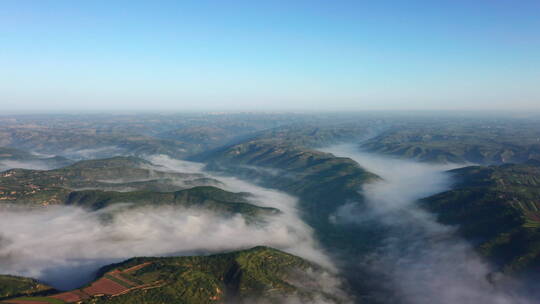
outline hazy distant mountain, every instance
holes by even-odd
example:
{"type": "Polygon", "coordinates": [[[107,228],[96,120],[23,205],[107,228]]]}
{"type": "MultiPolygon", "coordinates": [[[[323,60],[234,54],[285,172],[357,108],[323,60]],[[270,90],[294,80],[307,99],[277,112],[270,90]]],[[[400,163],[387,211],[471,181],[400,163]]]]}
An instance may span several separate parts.
{"type": "Polygon", "coordinates": [[[13,168],[38,169],[49,169],[63,167],[74,162],[62,156],[45,156],[34,154],[14,148],[0,147],[0,171],[13,168]]]}
{"type": "Polygon", "coordinates": [[[457,119],[443,122],[415,123],[401,124],[390,129],[364,143],[362,147],[370,151],[429,162],[449,162],[462,163],[467,162],[485,164],[520,163],[532,159],[540,160],[540,124],[534,121],[505,120],[501,121],[472,120],[462,121],[457,119]]]}

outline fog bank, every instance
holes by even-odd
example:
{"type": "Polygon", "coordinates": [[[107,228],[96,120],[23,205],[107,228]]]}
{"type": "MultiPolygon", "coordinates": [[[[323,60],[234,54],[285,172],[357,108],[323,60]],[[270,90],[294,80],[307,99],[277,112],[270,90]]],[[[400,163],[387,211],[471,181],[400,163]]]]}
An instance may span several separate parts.
{"type": "Polygon", "coordinates": [[[23,161],[15,160],[0,160],[0,172],[3,171],[16,168],[23,169],[46,170],[52,169],[53,167],[43,161],[37,160],[28,161],[28,160],[23,161]]]}
{"type": "Polygon", "coordinates": [[[152,208],[148,207],[129,209],[116,213],[112,221],[105,221],[102,215],[113,210],[107,209],[92,212],[77,207],[55,206],[46,209],[2,208],[2,221],[0,221],[0,272],[32,277],[45,281],[58,288],[65,289],[77,287],[91,279],[94,272],[101,266],[136,256],[184,255],[226,251],[263,245],[286,249],[302,241],[302,235],[291,233],[290,228],[278,221],[271,221],[263,226],[248,225],[243,217],[239,215],[229,218],[202,210],[167,207],[152,208]]]}
{"type": "MultiPolygon", "coordinates": [[[[333,270],[333,266],[329,259],[319,248],[312,236],[312,230],[297,216],[296,205],[297,199],[284,193],[263,188],[233,178],[204,175],[223,182],[223,189],[236,192],[249,192],[253,194],[250,199],[254,205],[278,208],[283,212],[266,218],[264,223],[247,222],[241,215],[229,217],[197,208],[186,209],[172,206],[125,208],[130,202],[95,211],[91,211],[71,206],[52,206],[45,208],[34,208],[0,205],[0,273],[33,277],[60,289],[70,289],[78,287],[90,281],[99,267],[136,256],[159,256],[205,254],[249,248],[260,245],[270,246],[305,258],[333,270]],[[104,215],[115,214],[112,218],[104,215]]],[[[166,156],[155,156],[148,158],[158,165],[159,170],[188,173],[203,173],[201,164],[172,159],[166,156]]]]}
{"type": "Polygon", "coordinates": [[[265,207],[272,207],[281,210],[282,213],[273,217],[273,220],[278,222],[285,226],[289,232],[298,236],[297,243],[293,246],[283,249],[287,252],[307,259],[331,270],[335,269],[333,264],[314,239],[312,228],[303,222],[298,215],[297,204],[298,199],[283,192],[258,186],[236,178],[227,176],[217,176],[201,171],[205,164],[174,159],[164,155],[155,155],[147,158],[150,161],[159,166],[159,170],[169,170],[173,172],[196,173],[202,173],[209,177],[224,183],[218,187],[233,192],[247,192],[251,193],[250,202],[255,205],[265,207]]]}
{"type": "Polygon", "coordinates": [[[490,267],[478,256],[470,245],[455,234],[455,228],[439,224],[434,216],[419,208],[416,203],[418,199],[450,189],[452,179],[445,171],[456,166],[448,165],[434,165],[386,157],[358,151],[357,145],[349,144],[329,147],[323,150],[337,156],[348,157],[356,161],[367,170],[380,176],[382,180],[368,184],[361,190],[366,199],[365,207],[353,202],[342,207],[331,219],[337,224],[358,224],[370,221],[385,228],[381,245],[365,257],[357,257],[357,263],[374,273],[379,273],[388,279],[386,287],[392,291],[399,302],[415,304],[430,303],[452,304],[459,303],[494,304],[529,303],[526,299],[498,289],[488,283],[487,276],[491,271],[490,267]]]}

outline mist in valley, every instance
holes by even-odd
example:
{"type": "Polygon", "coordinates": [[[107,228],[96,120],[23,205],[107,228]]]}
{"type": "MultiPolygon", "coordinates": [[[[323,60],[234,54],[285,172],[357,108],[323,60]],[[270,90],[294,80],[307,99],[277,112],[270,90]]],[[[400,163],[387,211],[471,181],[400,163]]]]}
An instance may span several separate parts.
{"type": "MultiPolygon", "coordinates": [[[[452,304],[459,303],[495,303],[499,304],[522,303],[532,303],[524,297],[506,292],[503,286],[495,286],[488,282],[488,276],[492,271],[489,265],[476,254],[471,245],[457,235],[455,228],[438,223],[433,215],[426,212],[417,205],[416,200],[450,189],[452,182],[452,177],[446,170],[458,167],[452,164],[441,165],[421,163],[387,157],[359,151],[359,146],[354,144],[344,144],[321,149],[337,156],[352,158],[367,170],[378,175],[382,179],[365,185],[361,190],[366,200],[365,205],[352,202],[340,208],[330,219],[337,225],[358,225],[362,224],[379,225],[384,228],[381,243],[364,257],[351,257],[359,266],[388,280],[380,283],[394,294],[394,300],[389,301],[415,304],[430,303],[452,304]]],[[[381,295],[388,301],[390,296],[381,295]]]]}
{"type": "Polygon", "coordinates": [[[280,191],[263,187],[231,176],[218,176],[203,172],[204,164],[171,158],[165,155],[155,155],[147,158],[151,163],[158,165],[159,170],[169,170],[173,172],[196,173],[204,173],[209,177],[217,180],[223,183],[218,188],[233,192],[246,192],[252,194],[249,201],[256,206],[277,208],[282,212],[278,215],[273,216],[274,220],[278,220],[291,234],[298,236],[297,243],[289,248],[280,247],[285,251],[299,256],[314,262],[334,271],[334,265],[330,259],[316,241],[313,236],[313,231],[300,217],[297,207],[298,199],[295,197],[280,191]]]}
{"type": "Polygon", "coordinates": [[[297,199],[284,193],[264,188],[230,177],[213,176],[202,172],[203,164],[177,160],[161,155],[147,158],[155,164],[155,170],[199,174],[221,181],[223,189],[236,192],[249,192],[251,204],[281,209],[281,213],[265,217],[262,221],[250,221],[240,215],[228,216],[197,208],[182,208],[170,206],[150,207],[135,207],[128,202],[95,211],[71,206],[51,206],[44,208],[14,206],[6,205],[1,207],[2,219],[0,226],[0,273],[33,277],[62,290],[77,288],[93,279],[97,270],[102,266],[137,256],[171,256],[218,253],[264,245],[279,249],[300,256],[324,267],[333,273],[334,265],[313,238],[313,231],[299,218],[296,208],[297,199]]]}
{"type": "MultiPolygon", "coordinates": [[[[175,159],[165,155],[152,155],[145,158],[153,164],[145,164],[143,168],[164,172],[189,174],[193,177],[210,179],[219,183],[218,187],[231,192],[248,192],[250,203],[260,206],[278,208],[282,213],[265,217],[262,222],[252,222],[240,215],[228,216],[196,208],[134,206],[127,202],[96,211],[70,206],[52,206],[45,208],[32,208],[6,205],[1,208],[3,220],[0,224],[0,273],[33,277],[62,290],[77,288],[91,281],[100,267],[136,256],[172,256],[208,254],[249,248],[260,245],[270,246],[304,258],[322,266],[330,272],[325,281],[336,294],[345,295],[341,282],[336,275],[342,261],[332,261],[316,240],[313,230],[300,217],[297,208],[297,198],[282,192],[266,188],[229,176],[220,176],[203,171],[205,164],[175,159]]],[[[491,267],[480,258],[466,241],[457,236],[455,228],[438,223],[435,217],[416,205],[416,200],[451,189],[453,179],[447,171],[464,165],[450,164],[430,164],[392,158],[359,151],[358,145],[346,144],[328,147],[321,150],[354,160],[367,170],[379,176],[380,180],[367,184],[360,190],[366,199],[363,203],[351,202],[339,208],[329,219],[336,225],[376,225],[382,227],[381,242],[366,255],[351,257],[355,264],[382,279],[377,283],[392,294],[376,296],[390,302],[415,303],[494,303],[498,304],[531,303],[526,297],[508,293],[502,284],[496,287],[487,280],[492,271],[491,267]]],[[[123,177],[113,180],[104,180],[110,183],[128,181],[123,177]]],[[[177,186],[187,187],[184,180],[174,180],[177,186]]],[[[32,168],[33,164],[20,162],[18,166],[32,168]]],[[[283,301],[302,303],[300,299],[288,298],[283,301]]]]}
{"type": "Polygon", "coordinates": [[[159,304],[182,303],[319,304],[540,304],[540,147],[540,0],[500,1],[82,1],[0,0],[0,303],[64,302],[159,304]]]}
{"type": "Polygon", "coordinates": [[[0,171],[3,171],[16,168],[21,169],[47,170],[53,169],[54,168],[50,165],[42,161],[37,160],[35,161],[29,161],[9,160],[1,160],[0,163],[0,171]]]}

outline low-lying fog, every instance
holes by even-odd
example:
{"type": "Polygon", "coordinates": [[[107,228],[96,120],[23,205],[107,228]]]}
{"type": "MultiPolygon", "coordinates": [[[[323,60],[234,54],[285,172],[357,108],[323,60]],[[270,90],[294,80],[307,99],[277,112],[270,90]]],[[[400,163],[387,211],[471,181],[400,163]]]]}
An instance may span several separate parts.
{"type": "Polygon", "coordinates": [[[357,262],[375,272],[381,273],[390,279],[389,286],[402,302],[414,304],[430,303],[453,304],[460,303],[493,304],[530,303],[520,297],[499,291],[487,282],[486,278],[490,271],[489,266],[478,256],[467,242],[456,236],[453,228],[438,223],[434,217],[418,207],[416,201],[421,198],[447,190],[451,187],[451,176],[444,171],[457,167],[453,165],[434,165],[386,157],[369,153],[360,152],[357,145],[347,144],[322,149],[337,156],[348,157],[354,160],[367,170],[380,176],[382,180],[367,185],[362,189],[367,201],[367,210],[361,210],[353,202],[341,208],[332,219],[338,224],[353,224],[372,220],[389,229],[384,236],[383,244],[367,257],[359,258],[357,262]]]}
{"type": "Polygon", "coordinates": [[[45,160],[36,159],[36,160],[27,161],[13,160],[0,160],[0,172],[3,171],[16,168],[21,169],[44,170],[48,170],[56,168],[53,164],[49,163],[45,160]]]}
{"type": "MultiPolygon", "coordinates": [[[[280,192],[263,188],[232,178],[210,176],[224,183],[223,189],[238,192],[251,192],[253,204],[278,208],[284,213],[269,218],[266,224],[250,224],[241,216],[226,218],[218,214],[198,209],[187,209],[168,207],[125,208],[116,214],[112,221],[104,220],[103,214],[123,206],[96,211],[90,211],[75,207],[63,206],[31,209],[5,206],[0,209],[2,216],[0,223],[0,272],[37,278],[59,289],[69,289],[78,287],[92,279],[97,269],[101,266],[136,256],[152,256],[202,254],[248,248],[259,245],[266,245],[298,255],[330,268],[332,264],[313,240],[311,229],[300,220],[296,211],[296,198],[280,192]]],[[[163,156],[154,156],[149,159],[162,167],[158,169],[189,173],[201,173],[202,164],[176,160],[163,156]]]]}

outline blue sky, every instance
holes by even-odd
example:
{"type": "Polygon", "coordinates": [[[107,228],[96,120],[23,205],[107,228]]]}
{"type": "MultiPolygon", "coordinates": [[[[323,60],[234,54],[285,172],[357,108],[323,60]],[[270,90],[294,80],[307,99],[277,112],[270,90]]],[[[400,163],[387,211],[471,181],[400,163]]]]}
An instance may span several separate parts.
{"type": "Polygon", "coordinates": [[[480,0],[418,1],[321,1],[317,0],[277,1],[108,1],[0,0],[0,106],[11,111],[132,110],[372,110],[476,110],[480,109],[523,110],[540,110],[540,1],[480,0]]]}

